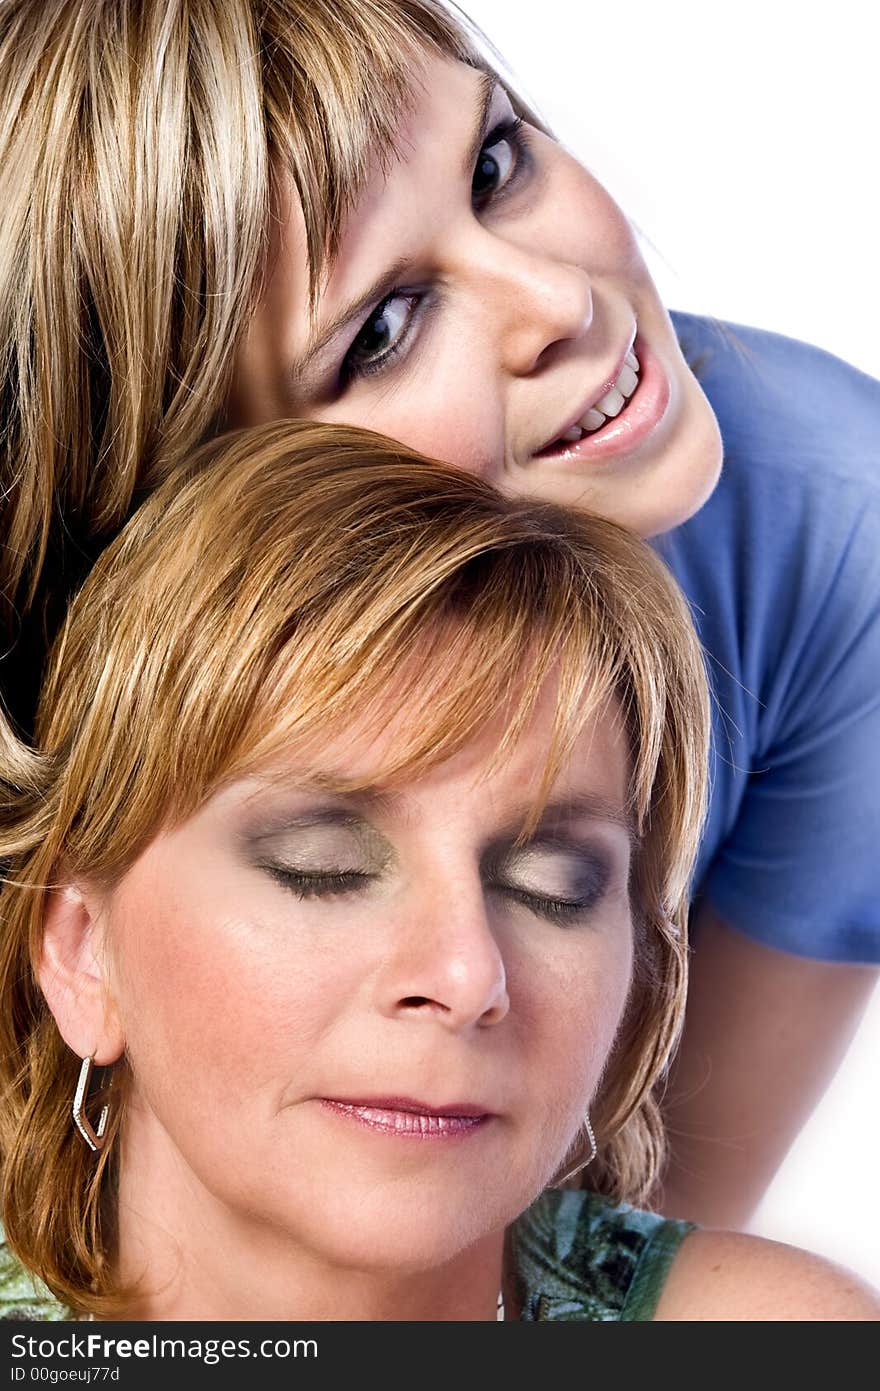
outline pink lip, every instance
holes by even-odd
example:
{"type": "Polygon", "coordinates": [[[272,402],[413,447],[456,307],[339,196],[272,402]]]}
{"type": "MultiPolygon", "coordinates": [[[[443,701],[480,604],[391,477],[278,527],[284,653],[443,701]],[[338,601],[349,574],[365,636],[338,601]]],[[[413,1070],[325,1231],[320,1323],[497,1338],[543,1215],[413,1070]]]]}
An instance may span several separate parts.
{"type": "MultiPolygon", "coordinates": [[[[637,337],[632,347],[639,361],[639,384],[618,415],[596,431],[575,442],[561,442],[555,447],[548,447],[539,451],[539,457],[590,463],[599,463],[630,452],[651,434],[664,418],[671,398],[670,383],[663,366],[644,341],[637,337]]],[[[594,405],[617,380],[617,375],[594,396],[594,405]]],[[[585,407],[559,435],[576,423],[587,412],[585,407]]],[[[617,371],[618,376],[623,363],[623,357],[617,371]]]]}
{"type": "Polygon", "coordinates": [[[452,1139],[471,1134],[482,1127],[494,1117],[485,1108],[467,1103],[455,1103],[443,1106],[435,1106],[405,1098],[381,1098],[353,1101],[319,1097],[322,1106],[365,1127],[391,1135],[424,1140],[452,1139]]]}

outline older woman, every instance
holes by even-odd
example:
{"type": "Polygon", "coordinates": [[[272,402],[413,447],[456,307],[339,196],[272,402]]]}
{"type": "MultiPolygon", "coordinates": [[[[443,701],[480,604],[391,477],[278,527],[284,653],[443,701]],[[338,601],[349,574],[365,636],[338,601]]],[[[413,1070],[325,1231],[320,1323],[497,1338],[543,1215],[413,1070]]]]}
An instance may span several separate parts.
{"type": "Polygon", "coordinates": [[[275,426],[210,446],[138,512],[75,598],[45,681],[34,750],[7,739],[3,817],[2,1126],[4,1214],[10,1247],[52,1292],[28,1311],[145,1319],[354,1319],[872,1317],[878,1304],[844,1276],[785,1247],[705,1232],[619,1205],[648,1191],[663,1151],[654,1094],[680,1027],[685,976],[685,896],[702,814],[708,707],[700,655],[684,603],[663,568],[641,542],[609,523],[502,498],[487,485],[349,428],[275,426]],[[551,1191],[586,1166],[592,1191],[551,1191]]]}
{"type": "Polygon", "coordinates": [[[832,1072],[874,983],[880,952],[880,883],[875,833],[880,815],[880,623],[875,445],[880,429],[880,386],[823,353],[775,336],[665,312],[626,219],[600,186],[507,90],[459,14],[436,0],[5,0],[0,9],[0,609],[3,702],[28,729],[50,630],[92,555],[122,524],[133,500],[219,426],[305,417],[369,426],[494,480],[507,491],[588,508],[662,540],[658,543],[698,614],[718,696],[709,815],[697,867],[696,950],[675,1117],[677,1159],[667,1183],[669,1209],[716,1224],[743,1223],[832,1072]]]}

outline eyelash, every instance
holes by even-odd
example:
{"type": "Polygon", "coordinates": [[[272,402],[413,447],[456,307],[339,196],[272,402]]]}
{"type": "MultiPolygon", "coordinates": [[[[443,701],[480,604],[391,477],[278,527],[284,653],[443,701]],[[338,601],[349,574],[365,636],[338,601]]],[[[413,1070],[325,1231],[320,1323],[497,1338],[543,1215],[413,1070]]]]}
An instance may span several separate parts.
{"type": "Polygon", "coordinates": [[[522,117],[514,117],[499,122],[487,135],[480,148],[478,162],[485,152],[505,141],[509,144],[514,157],[514,165],[509,177],[499,189],[488,194],[481,207],[503,197],[514,188],[527,169],[529,152],[527,134],[522,117]]]}
{"type": "Polygon", "coordinates": [[[385,371],[394,360],[398,358],[408,343],[416,317],[428,307],[430,300],[429,292],[416,292],[395,288],[378,304],[361,326],[341,365],[339,381],[341,390],[359,379],[371,377],[385,371]],[[358,363],[353,358],[354,344],[362,331],[372,320],[380,316],[385,306],[397,299],[414,301],[406,326],[394,344],[381,355],[365,363],[358,363]]]}
{"type": "Polygon", "coordinates": [[[309,874],[275,865],[265,865],[264,868],[284,887],[290,890],[300,899],[308,899],[334,896],[362,888],[377,876],[354,871],[331,873],[321,875],[309,874]]]}
{"type": "Polygon", "coordinates": [[[553,922],[562,923],[569,923],[582,916],[596,904],[598,896],[582,901],[574,901],[534,896],[519,890],[499,887],[498,891],[517,902],[521,903],[531,911],[553,922]]]}
{"type": "MultiPolygon", "coordinates": [[[[429,294],[395,287],[375,307],[361,325],[340,366],[338,388],[341,392],[354,381],[383,372],[397,359],[408,343],[415,320],[430,301],[429,294]],[[370,322],[379,316],[388,304],[398,298],[414,301],[406,327],[395,344],[383,354],[367,363],[357,363],[353,358],[354,346],[359,336],[370,322]]],[[[503,141],[509,142],[514,158],[514,166],[509,178],[499,190],[484,197],[476,206],[480,210],[505,197],[518,183],[529,167],[528,139],[522,118],[518,117],[499,123],[487,135],[481,146],[477,161],[483,158],[484,153],[503,141]]]]}
{"type": "MultiPolygon", "coordinates": [[[[335,897],[361,889],[378,876],[353,871],[314,875],[272,865],[265,865],[268,872],[284,887],[290,890],[301,900],[335,897]]],[[[594,906],[601,895],[591,895],[589,899],[575,901],[532,895],[509,886],[493,884],[491,890],[521,904],[537,915],[559,923],[573,921],[594,906]]]]}

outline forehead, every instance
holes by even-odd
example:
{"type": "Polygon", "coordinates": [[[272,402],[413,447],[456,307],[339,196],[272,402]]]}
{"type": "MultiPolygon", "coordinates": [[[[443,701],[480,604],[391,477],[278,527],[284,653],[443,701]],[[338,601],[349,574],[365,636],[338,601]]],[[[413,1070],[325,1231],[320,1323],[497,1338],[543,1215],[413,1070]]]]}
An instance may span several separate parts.
{"type": "MultiPolygon", "coordinates": [[[[482,71],[455,60],[426,55],[412,79],[412,104],[402,115],[389,158],[376,157],[351,211],[343,221],[337,254],[324,268],[313,318],[310,306],[310,278],[305,221],[293,180],[284,169],[276,168],[274,215],[270,230],[269,257],[262,295],[237,358],[238,384],[274,401],[289,398],[295,404],[295,375],[291,366],[306,350],[316,324],[327,324],[395,263],[405,258],[416,260],[427,251],[426,237],[433,225],[425,217],[423,191],[460,187],[464,197],[469,186],[464,167],[488,84],[493,81],[482,71]]],[[[245,420],[250,416],[233,392],[233,407],[245,420]]]]}
{"type": "MultiPolygon", "coordinates": [[[[379,729],[372,722],[351,726],[290,757],[281,752],[254,777],[245,778],[219,795],[233,801],[271,801],[293,789],[314,790],[340,796],[365,796],[381,806],[390,816],[431,825],[436,817],[447,821],[451,810],[460,823],[482,829],[487,821],[508,822],[530,814],[541,791],[556,720],[556,684],[548,680],[539,696],[535,709],[518,741],[499,759],[499,745],[506,728],[500,716],[467,745],[418,772],[406,771],[389,777],[387,769],[394,764],[401,743],[409,737],[413,713],[391,708],[379,729]]],[[[616,822],[626,834],[634,834],[629,807],[630,760],[628,739],[617,701],[606,701],[585,723],[542,801],[560,806],[571,803],[579,815],[616,822]]]]}
{"type": "MultiPolygon", "coordinates": [[[[427,58],[413,84],[413,102],[403,114],[395,136],[393,156],[384,168],[376,163],[343,227],[339,251],[323,289],[326,300],[351,288],[345,284],[351,265],[361,268],[368,255],[383,250],[372,243],[385,232],[412,233],[421,227],[420,209],[411,196],[421,183],[427,188],[461,186],[462,192],[469,188],[470,174],[467,158],[487,91],[497,86],[495,77],[453,59],[427,58]]],[[[385,255],[391,250],[386,241],[385,255]]]]}

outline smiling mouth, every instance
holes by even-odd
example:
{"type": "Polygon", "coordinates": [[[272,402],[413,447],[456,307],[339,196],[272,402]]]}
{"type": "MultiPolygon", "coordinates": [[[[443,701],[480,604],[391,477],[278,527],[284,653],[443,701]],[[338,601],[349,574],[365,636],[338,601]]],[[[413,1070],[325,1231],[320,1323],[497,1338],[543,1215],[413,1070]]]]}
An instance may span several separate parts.
{"type": "Polygon", "coordinates": [[[607,382],[600,389],[603,393],[554,440],[531,457],[546,459],[574,471],[645,458],[644,448],[654,446],[668,437],[676,416],[674,385],[660,355],[638,334],[609,386],[607,382]]]}
{"type": "Polygon", "coordinates": [[[370,1129],[405,1138],[432,1140],[459,1138],[480,1129],[493,1118],[492,1114],[468,1105],[440,1108],[435,1111],[417,1103],[398,1101],[360,1103],[320,1098],[323,1107],[370,1129]]]}
{"type": "Polygon", "coordinates": [[[616,419],[625,409],[639,387],[641,366],[632,347],[626,354],[620,370],[611,387],[570,427],[538,452],[538,456],[556,452],[602,430],[610,420],[616,419]]]}

